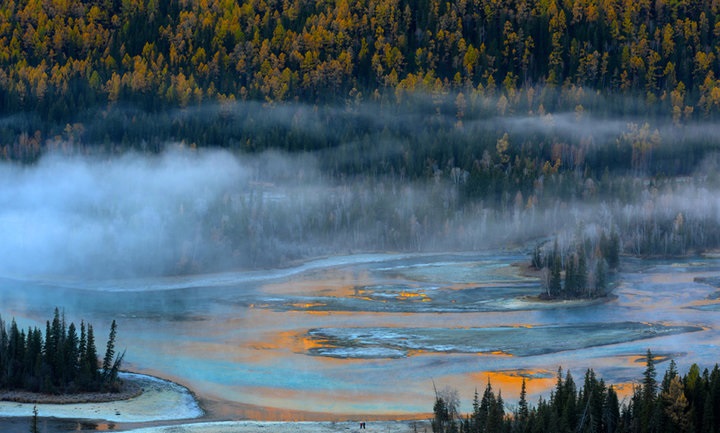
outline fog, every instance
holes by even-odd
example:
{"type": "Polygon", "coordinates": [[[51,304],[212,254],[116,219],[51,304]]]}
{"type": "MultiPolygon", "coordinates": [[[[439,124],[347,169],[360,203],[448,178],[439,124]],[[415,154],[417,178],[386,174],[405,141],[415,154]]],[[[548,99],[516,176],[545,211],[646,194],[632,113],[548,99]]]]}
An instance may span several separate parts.
{"type": "Polygon", "coordinates": [[[225,152],[217,151],[190,152],[186,150],[174,149],[153,157],[132,154],[114,158],[45,155],[37,164],[26,166],[4,163],[0,167],[0,181],[4,185],[0,194],[0,257],[0,271],[4,276],[39,275],[56,275],[110,277],[171,273],[194,255],[209,255],[222,259],[220,250],[198,238],[199,228],[208,212],[210,204],[245,183],[250,175],[248,168],[225,152]]]}
{"type": "MultiPolygon", "coordinates": [[[[624,230],[624,248],[630,248],[648,233],[646,222],[673,221],[681,212],[700,238],[720,206],[713,193],[719,157],[703,149],[700,161],[686,162],[693,177],[649,181],[649,174],[621,172],[600,185],[568,170],[561,176],[538,175],[530,192],[508,184],[495,202],[484,197],[468,198],[464,191],[472,167],[484,163],[483,149],[497,165],[495,144],[505,131],[510,133],[510,147],[536,146],[535,142],[563,143],[563,164],[574,164],[575,147],[616,149],[628,156],[632,139],[622,138],[644,119],[600,118],[587,112],[496,117],[481,110],[458,123],[453,98],[417,97],[413,111],[374,103],[356,103],[343,107],[319,108],[303,104],[269,105],[252,102],[218,104],[142,116],[127,107],[99,115],[70,132],[46,141],[46,150],[37,161],[27,164],[7,162],[0,164],[0,258],[0,275],[11,277],[33,276],[99,278],[169,275],[284,266],[292,262],[325,255],[386,251],[470,251],[510,246],[522,248],[556,235],[566,239],[581,224],[586,231],[618,225],[624,230]],[[137,144],[88,144],[103,134],[103,127],[111,139],[119,130],[132,136],[149,135],[137,144]],[[199,147],[177,135],[198,129],[226,143],[209,139],[199,147]],[[146,146],[165,137],[183,142],[164,141],[155,145],[159,153],[116,150],[146,146]],[[263,150],[271,146],[281,149],[293,145],[293,151],[263,150]],[[215,145],[228,145],[233,150],[218,150],[215,145]],[[624,197],[613,196],[613,189],[623,191],[624,197]],[[435,127],[444,132],[428,136],[435,127]]],[[[715,131],[713,124],[695,123],[678,127],[669,122],[655,122],[646,130],[660,138],[659,148],[672,148],[677,140],[707,140],[715,131]]],[[[0,120],[1,124],[22,129],[32,120],[16,116],[0,120]]],[[[678,163],[672,152],[647,164],[663,167],[678,163]]],[[[500,168],[508,173],[515,160],[500,168]]],[[[480,101],[479,106],[493,106],[492,101],[480,101]]]]}

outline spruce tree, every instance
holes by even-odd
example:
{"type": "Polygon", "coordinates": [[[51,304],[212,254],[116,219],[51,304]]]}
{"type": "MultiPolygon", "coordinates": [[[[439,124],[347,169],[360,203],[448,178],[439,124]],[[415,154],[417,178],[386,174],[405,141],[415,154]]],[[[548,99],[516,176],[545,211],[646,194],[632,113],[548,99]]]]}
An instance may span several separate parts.
{"type": "Polygon", "coordinates": [[[64,374],[62,380],[65,387],[76,380],[79,364],[78,365],[79,356],[78,349],[79,345],[79,341],[74,323],[71,323],[68,328],[67,336],[63,345],[63,356],[64,374]]]}
{"type": "Polygon", "coordinates": [[[111,370],[115,353],[114,349],[116,334],[117,327],[115,319],[112,322],[108,340],[107,343],[105,355],[103,361],[102,369],[103,379],[107,381],[111,370]]]}
{"type": "Polygon", "coordinates": [[[521,427],[520,431],[524,431],[527,425],[528,420],[529,416],[529,408],[527,400],[526,380],[523,376],[521,388],[520,398],[518,406],[518,421],[521,427]]]}
{"type": "Polygon", "coordinates": [[[610,432],[616,432],[620,419],[620,406],[618,397],[613,386],[610,386],[607,391],[603,408],[602,422],[603,426],[603,431],[610,432]]]}
{"type": "Polygon", "coordinates": [[[85,357],[83,361],[83,379],[88,390],[97,390],[99,387],[99,382],[98,378],[99,374],[98,369],[98,359],[95,344],[93,326],[90,324],[87,325],[87,337],[85,353],[85,357]]]}
{"type": "Polygon", "coordinates": [[[643,401],[647,403],[651,402],[655,399],[657,390],[656,372],[654,358],[649,348],[646,354],[646,368],[643,374],[643,380],[642,395],[643,401]]]}

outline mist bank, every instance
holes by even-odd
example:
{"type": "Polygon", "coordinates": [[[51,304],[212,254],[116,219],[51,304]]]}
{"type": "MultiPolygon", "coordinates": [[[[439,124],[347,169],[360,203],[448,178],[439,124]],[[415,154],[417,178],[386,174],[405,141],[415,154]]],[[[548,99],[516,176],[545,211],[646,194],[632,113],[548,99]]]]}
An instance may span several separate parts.
{"type": "Polygon", "coordinates": [[[58,275],[104,278],[208,272],[232,269],[274,267],[313,257],[371,251],[465,251],[527,245],[557,235],[566,245],[576,230],[588,231],[590,239],[614,229],[619,233],[622,252],[640,255],[682,255],[720,246],[718,219],[718,126],[710,123],[675,123],[664,117],[613,118],[582,110],[561,113],[499,114],[497,98],[481,98],[461,104],[458,95],[416,95],[404,105],[366,102],[347,106],[231,102],[153,113],[122,106],[78,116],[83,119],[49,138],[44,131],[31,132],[34,119],[18,115],[1,119],[3,152],[26,151],[28,158],[0,164],[0,179],[5,186],[0,193],[0,273],[5,276],[58,275]]]}
{"type": "MultiPolygon", "coordinates": [[[[46,155],[33,165],[0,164],[0,180],[5,186],[0,193],[0,274],[6,277],[60,276],[90,278],[114,278],[211,272],[232,269],[274,267],[317,256],[377,251],[467,251],[526,246],[555,235],[566,245],[578,229],[595,236],[612,227],[620,232],[623,252],[642,255],[655,253],[684,254],[720,245],[720,232],[717,219],[720,204],[714,190],[687,180],[670,179],[660,183],[640,179],[608,180],[610,187],[630,188],[627,199],[604,200],[601,195],[564,195],[547,186],[563,176],[553,173],[537,182],[537,191],[526,198],[511,186],[502,194],[512,196],[505,204],[463,195],[464,183],[458,180],[455,172],[437,172],[428,180],[411,180],[396,176],[337,178],[325,176],[316,157],[274,152],[250,155],[218,150],[195,150],[176,146],[154,156],[131,153],[120,156],[74,156],[46,155]]],[[[570,183],[587,187],[587,180],[570,176],[570,183]]],[[[607,187],[599,180],[596,189],[607,187]]]]}

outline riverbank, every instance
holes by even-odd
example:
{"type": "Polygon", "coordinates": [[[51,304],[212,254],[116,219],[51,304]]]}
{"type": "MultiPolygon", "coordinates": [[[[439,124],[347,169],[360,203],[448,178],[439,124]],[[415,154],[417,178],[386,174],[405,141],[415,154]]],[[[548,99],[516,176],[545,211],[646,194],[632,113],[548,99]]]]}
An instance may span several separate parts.
{"type": "MultiPolygon", "coordinates": [[[[13,401],[0,401],[0,417],[30,417],[33,413],[33,408],[37,405],[39,417],[73,419],[102,420],[115,423],[141,423],[176,420],[187,420],[199,418],[205,414],[196,399],[188,389],[178,384],[150,376],[132,373],[121,373],[120,377],[124,381],[131,383],[141,391],[135,396],[124,400],[71,402],[62,403],[54,402],[46,402],[40,403],[36,401],[23,402],[13,401]]],[[[100,395],[86,397],[100,400],[100,395]]]]}
{"type": "Polygon", "coordinates": [[[361,420],[339,422],[332,421],[320,422],[288,422],[252,421],[208,422],[143,428],[134,430],[129,430],[128,433],[260,433],[343,433],[366,432],[401,433],[430,433],[432,430],[429,420],[393,421],[384,421],[364,422],[365,428],[361,430],[360,425],[361,420]]]}
{"type": "Polygon", "coordinates": [[[91,392],[67,394],[49,394],[39,393],[17,390],[0,390],[0,401],[22,403],[45,404],[67,404],[90,403],[100,403],[127,400],[140,396],[143,392],[143,388],[136,381],[130,380],[124,380],[122,384],[119,392],[112,393],[108,392],[91,392]]]}

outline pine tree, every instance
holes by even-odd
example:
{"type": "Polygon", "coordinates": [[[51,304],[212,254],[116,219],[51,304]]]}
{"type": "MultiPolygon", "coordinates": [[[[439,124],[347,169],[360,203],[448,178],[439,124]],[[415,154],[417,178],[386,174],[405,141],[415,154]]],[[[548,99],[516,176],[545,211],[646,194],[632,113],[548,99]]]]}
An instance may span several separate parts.
{"type": "Polygon", "coordinates": [[[518,422],[520,425],[520,431],[525,431],[527,424],[529,416],[529,408],[527,400],[526,380],[523,376],[521,388],[520,399],[518,405],[518,422]]]}
{"type": "Polygon", "coordinates": [[[63,355],[64,375],[62,379],[63,385],[66,386],[75,381],[79,367],[78,361],[79,359],[79,355],[78,351],[79,343],[76,328],[74,323],[70,323],[63,347],[63,355]]]}
{"type": "Polygon", "coordinates": [[[110,373],[112,366],[115,353],[114,349],[117,327],[115,320],[113,320],[111,325],[109,337],[107,343],[105,355],[103,360],[102,369],[102,373],[104,382],[108,383],[110,373]]]}
{"type": "Polygon", "coordinates": [[[656,372],[653,356],[649,348],[646,355],[646,368],[643,375],[642,386],[640,389],[635,402],[637,414],[637,421],[640,426],[641,432],[655,432],[659,425],[662,412],[660,407],[658,407],[656,396],[657,391],[656,372]]]}
{"type": "Polygon", "coordinates": [[[94,337],[94,333],[92,325],[88,323],[87,328],[87,335],[85,355],[83,362],[83,368],[82,372],[83,376],[83,380],[86,388],[90,390],[97,390],[99,387],[99,383],[98,360],[94,337]]]}
{"type": "Polygon", "coordinates": [[[617,431],[617,429],[620,419],[620,406],[618,397],[612,385],[608,389],[603,406],[602,423],[603,427],[602,431],[610,433],[617,431]]]}
{"type": "Polygon", "coordinates": [[[645,403],[650,403],[655,399],[657,390],[656,372],[654,358],[649,348],[646,354],[646,368],[643,374],[642,398],[645,403]]]}

